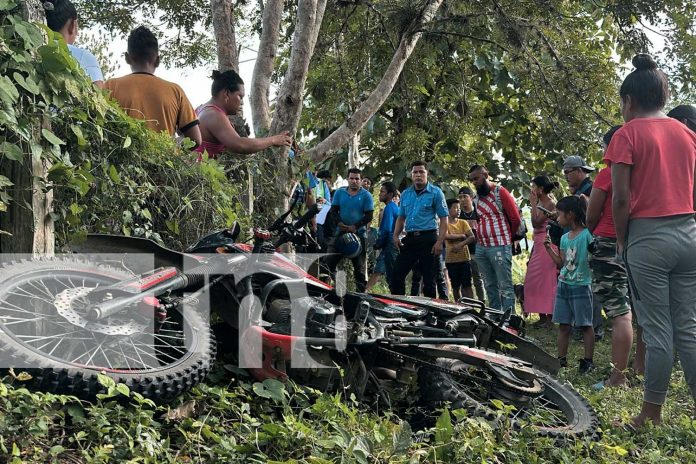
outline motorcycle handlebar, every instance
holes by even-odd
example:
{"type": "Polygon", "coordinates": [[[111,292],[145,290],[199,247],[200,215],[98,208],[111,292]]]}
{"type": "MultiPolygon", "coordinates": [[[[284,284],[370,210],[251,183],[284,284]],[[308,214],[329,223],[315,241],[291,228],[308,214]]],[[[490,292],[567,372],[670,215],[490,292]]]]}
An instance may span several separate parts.
{"type": "Polygon", "coordinates": [[[317,203],[308,208],[307,212],[296,221],[294,225],[295,229],[302,229],[319,211],[319,207],[317,203]]]}

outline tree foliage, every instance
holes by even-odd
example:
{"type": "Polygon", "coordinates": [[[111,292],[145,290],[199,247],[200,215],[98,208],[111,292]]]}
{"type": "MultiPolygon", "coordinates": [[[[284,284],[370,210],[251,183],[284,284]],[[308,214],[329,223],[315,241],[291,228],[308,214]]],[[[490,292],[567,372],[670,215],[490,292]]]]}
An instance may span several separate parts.
{"type": "MultiPolygon", "coordinates": [[[[619,122],[617,88],[622,70],[620,61],[629,58],[636,52],[650,49],[644,23],[658,24],[672,31],[665,47],[669,57],[682,56],[673,62],[678,71],[672,82],[676,93],[688,91],[687,64],[694,56],[694,49],[686,51],[695,14],[681,2],[591,2],[484,0],[446,3],[426,33],[390,98],[360,134],[369,174],[403,179],[409,162],[420,157],[427,159],[437,180],[465,179],[469,164],[484,163],[515,187],[523,187],[538,172],[558,173],[562,157],[576,153],[599,162],[599,136],[611,125],[619,122]]],[[[409,15],[408,2],[337,2],[327,16],[308,84],[308,98],[301,125],[307,134],[322,139],[344,120],[378,79],[393,48],[400,26],[409,15]]],[[[333,164],[345,165],[346,151],[333,164]]]]}
{"type": "MultiPolygon", "coordinates": [[[[695,12],[688,0],[543,1],[479,0],[471,2],[446,2],[432,21],[389,100],[360,133],[370,175],[393,175],[400,180],[409,161],[420,156],[432,160],[435,174],[461,178],[465,167],[473,161],[488,162],[494,171],[522,185],[537,171],[557,172],[560,157],[575,153],[599,160],[598,136],[610,125],[619,121],[615,87],[633,53],[652,50],[671,73],[674,93],[681,101],[693,96],[691,66],[696,61],[694,30],[695,12]]],[[[329,1],[308,78],[301,126],[302,140],[308,148],[320,142],[348,119],[379,81],[404,31],[424,4],[423,0],[329,1]]],[[[186,46],[200,40],[199,31],[210,27],[208,2],[121,0],[99,8],[90,2],[83,2],[84,14],[93,23],[124,32],[142,17],[160,18],[161,27],[177,30],[177,45],[168,50],[181,62],[199,62],[205,57],[191,52],[186,46]]],[[[273,79],[279,85],[287,68],[296,22],[297,2],[286,0],[279,52],[273,79]]],[[[238,22],[252,35],[260,33],[261,3],[235,2],[238,22]]],[[[326,162],[341,171],[346,162],[346,150],[326,162]]]]}

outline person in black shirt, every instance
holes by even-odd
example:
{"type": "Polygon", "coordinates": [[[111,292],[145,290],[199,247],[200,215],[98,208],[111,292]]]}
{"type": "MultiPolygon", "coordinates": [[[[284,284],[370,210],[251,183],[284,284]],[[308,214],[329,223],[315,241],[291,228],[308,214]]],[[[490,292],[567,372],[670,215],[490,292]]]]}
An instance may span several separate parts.
{"type": "MultiPolygon", "coordinates": [[[[459,189],[458,198],[460,202],[461,210],[459,218],[467,221],[476,237],[478,223],[478,215],[473,203],[474,194],[471,188],[467,187],[463,187],[459,189]]],[[[484,282],[478,266],[474,258],[476,247],[476,242],[468,245],[471,258],[471,267],[476,298],[481,301],[485,301],[486,297],[484,288],[484,282]]]]}

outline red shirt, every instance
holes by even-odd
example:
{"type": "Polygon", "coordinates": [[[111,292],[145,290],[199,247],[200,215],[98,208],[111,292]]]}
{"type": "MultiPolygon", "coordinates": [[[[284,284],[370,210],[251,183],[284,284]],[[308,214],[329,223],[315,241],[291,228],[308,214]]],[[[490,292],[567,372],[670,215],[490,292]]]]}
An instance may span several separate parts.
{"type": "Polygon", "coordinates": [[[630,218],[652,218],[673,216],[694,213],[693,195],[694,177],[694,170],[696,163],[696,134],[680,122],[671,118],[638,118],[630,121],[615,133],[604,158],[612,163],[624,163],[632,166],[630,185],[630,218]]]}
{"type": "Polygon", "coordinates": [[[606,193],[606,197],[602,208],[600,218],[593,232],[593,235],[608,238],[616,238],[616,233],[612,213],[612,198],[611,175],[611,167],[606,167],[600,171],[594,181],[593,188],[600,190],[606,193]]]}
{"type": "Polygon", "coordinates": [[[491,184],[491,191],[487,196],[478,198],[476,205],[477,212],[479,220],[479,226],[477,232],[477,239],[479,244],[486,247],[512,245],[512,231],[517,231],[521,225],[521,220],[517,206],[511,194],[503,187],[499,187],[499,197],[504,211],[501,211],[496,201],[495,191],[496,186],[491,184]]]}

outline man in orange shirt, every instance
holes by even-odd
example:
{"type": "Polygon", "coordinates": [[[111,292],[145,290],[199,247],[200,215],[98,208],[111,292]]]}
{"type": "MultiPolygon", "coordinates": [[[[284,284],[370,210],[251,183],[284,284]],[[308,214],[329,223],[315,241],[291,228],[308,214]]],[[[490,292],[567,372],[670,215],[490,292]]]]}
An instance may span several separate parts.
{"type": "Polygon", "coordinates": [[[199,146],[202,142],[198,119],[191,104],[180,86],[154,76],[154,72],[160,64],[158,42],[154,34],[144,26],[140,26],[131,32],[128,38],[128,50],[125,56],[127,63],[131,66],[132,74],[109,80],[105,83],[105,87],[124,110],[132,117],[145,120],[148,127],[156,131],[165,131],[173,136],[178,133],[191,139],[199,146]]]}

